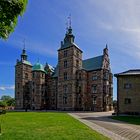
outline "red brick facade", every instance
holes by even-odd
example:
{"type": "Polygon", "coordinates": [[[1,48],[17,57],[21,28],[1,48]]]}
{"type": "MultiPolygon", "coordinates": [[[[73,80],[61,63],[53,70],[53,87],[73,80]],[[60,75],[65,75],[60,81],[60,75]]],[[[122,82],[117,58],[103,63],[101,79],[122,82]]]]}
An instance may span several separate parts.
{"type": "Polygon", "coordinates": [[[32,70],[32,66],[22,60],[17,62],[16,67],[16,84],[15,82],[16,88],[15,92],[16,102],[16,108],[19,109],[29,108],[30,109],[44,109],[67,110],[84,110],[103,111],[107,111],[112,110],[112,98],[113,94],[112,85],[112,75],[110,67],[110,63],[107,46],[103,51],[103,55],[97,57],[85,60],[82,60],[82,51],[74,42],[74,35],[70,26],[66,34],[63,42],[61,42],[61,46],[58,52],[58,63],[57,67],[53,69],[50,65],[46,64],[44,71],[38,70],[32,70]],[[25,72],[29,77],[25,80],[24,78],[25,72]],[[29,95],[27,99],[25,95],[29,95]],[[24,85],[28,85],[27,87],[24,85]]]}

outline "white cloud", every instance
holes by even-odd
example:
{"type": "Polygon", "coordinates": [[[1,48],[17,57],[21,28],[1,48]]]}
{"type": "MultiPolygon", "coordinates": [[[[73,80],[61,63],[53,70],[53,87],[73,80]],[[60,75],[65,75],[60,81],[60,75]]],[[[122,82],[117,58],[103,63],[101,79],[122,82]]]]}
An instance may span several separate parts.
{"type": "MultiPolygon", "coordinates": [[[[123,52],[123,53],[132,57],[140,59],[140,53],[139,55],[140,49],[140,9],[140,1],[138,0],[128,0],[124,1],[120,0],[110,0],[106,1],[98,0],[99,1],[91,0],[87,0],[87,2],[86,6],[83,5],[82,7],[85,12],[86,9],[86,13],[91,13],[93,14],[88,14],[86,21],[90,22],[88,28],[90,29],[98,27],[98,29],[96,29],[101,31],[100,37],[103,34],[107,34],[105,35],[110,37],[105,37],[105,39],[109,39],[106,41],[110,42],[114,42],[112,44],[117,47],[114,49],[117,49],[123,52]],[[117,45],[119,41],[119,46],[117,46],[117,45]]],[[[93,32],[95,33],[94,29],[93,32]]]]}
{"type": "Polygon", "coordinates": [[[7,90],[14,90],[15,88],[15,86],[13,85],[9,86],[0,86],[0,90],[4,91],[7,90]]]}
{"type": "MultiPolygon", "coordinates": [[[[47,56],[53,57],[57,57],[57,51],[56,47],[52,46],[46,44],[46,42],[40,42],[40,40],[35,40],[29,39],[27,40],[26,41],[25,46],[27,51],[31,51],[31,52],[46,56],[49,55],[47,56]]],[[[21,40],[20,36],[16,35],[15,36],[14,38],[10,38],[8,42],[5,43],[9,43],[11,46],[21,49],[23,49],[23,40],[21,40]]]]}

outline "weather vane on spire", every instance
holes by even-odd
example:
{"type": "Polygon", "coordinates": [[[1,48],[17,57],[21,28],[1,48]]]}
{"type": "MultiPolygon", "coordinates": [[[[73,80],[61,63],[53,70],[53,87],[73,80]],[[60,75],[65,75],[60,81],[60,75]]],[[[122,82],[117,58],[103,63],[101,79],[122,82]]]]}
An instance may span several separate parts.
{"type": "Polygon", "coordinates": [[[71,13],[68,17],[68,28],[71,28],[71,13]]]}
{"type": "Polygon", "coordinates": [[[23,48],[25,51],[25,38],[23,41],[23,48]]]}
{"type": "Polygon", "coordinates": [[[68,18],[67,16],[66,29],[66,34],[72,34],[71,21],[71,14],[69,14],[68,18]]]}

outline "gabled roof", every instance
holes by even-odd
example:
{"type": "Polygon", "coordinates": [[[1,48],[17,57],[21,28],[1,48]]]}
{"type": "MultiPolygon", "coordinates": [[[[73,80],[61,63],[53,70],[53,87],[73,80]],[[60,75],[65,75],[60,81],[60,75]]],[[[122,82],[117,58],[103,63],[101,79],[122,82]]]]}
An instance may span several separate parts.
{"type": "Polygon", "coordinates": [[[113,75],[116,77],[121,76],[134,75],[140,75],[140,69],[131,69],[133,70],[129,70],[121,73],[115,74],[113,75]]]}
{"type": "Polygon", "coordinates": [[[88,71],[100,69],[102,68],[103,60],[103,55],[95,57],[89,59],[83,60],[82,66],[83,68],[84,69],[88,71]]]}

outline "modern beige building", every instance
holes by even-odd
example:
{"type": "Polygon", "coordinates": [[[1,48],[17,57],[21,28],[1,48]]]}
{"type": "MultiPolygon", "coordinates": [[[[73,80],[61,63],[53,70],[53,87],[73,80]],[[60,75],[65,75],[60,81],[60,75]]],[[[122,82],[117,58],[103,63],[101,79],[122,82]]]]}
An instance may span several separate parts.
{"type": "Polygon", "coordinates": [[[118,113],[133,114],[140,114],[140,69],[135,69],[137,70],[130,70],[117,74],[115,74],[115,77],[117,77],[117,96],[118,106],[117,104],[118,109],[118,113]]]}
{"type": "Polygon", "coordinates": [[[113,96],[112,75],[110,66],[110,62],[107,45],[104,49],[102,55],[84,60],[82,58],[83,51],[75,44],[74,40],[75,38],[72,32],[71,25],[67,30],[63,41],[61,41],[61,45],[58,51],[58,63],[56,67],[52,67],[51,65],[47,64],[44,66],[41,64],[39,62],[32,66],[30,62],[27,59],[27,55],[25,49],[23,51],[21,56],[21,60],[17,60],[16,69],[15,95],[16,99],[16,108],[19,109],[27,108],[34,109],[46,109],[69,110],[83,110],[104,111],[108,111],[112,110],[113,106],[112,102],[113,96]]]}

